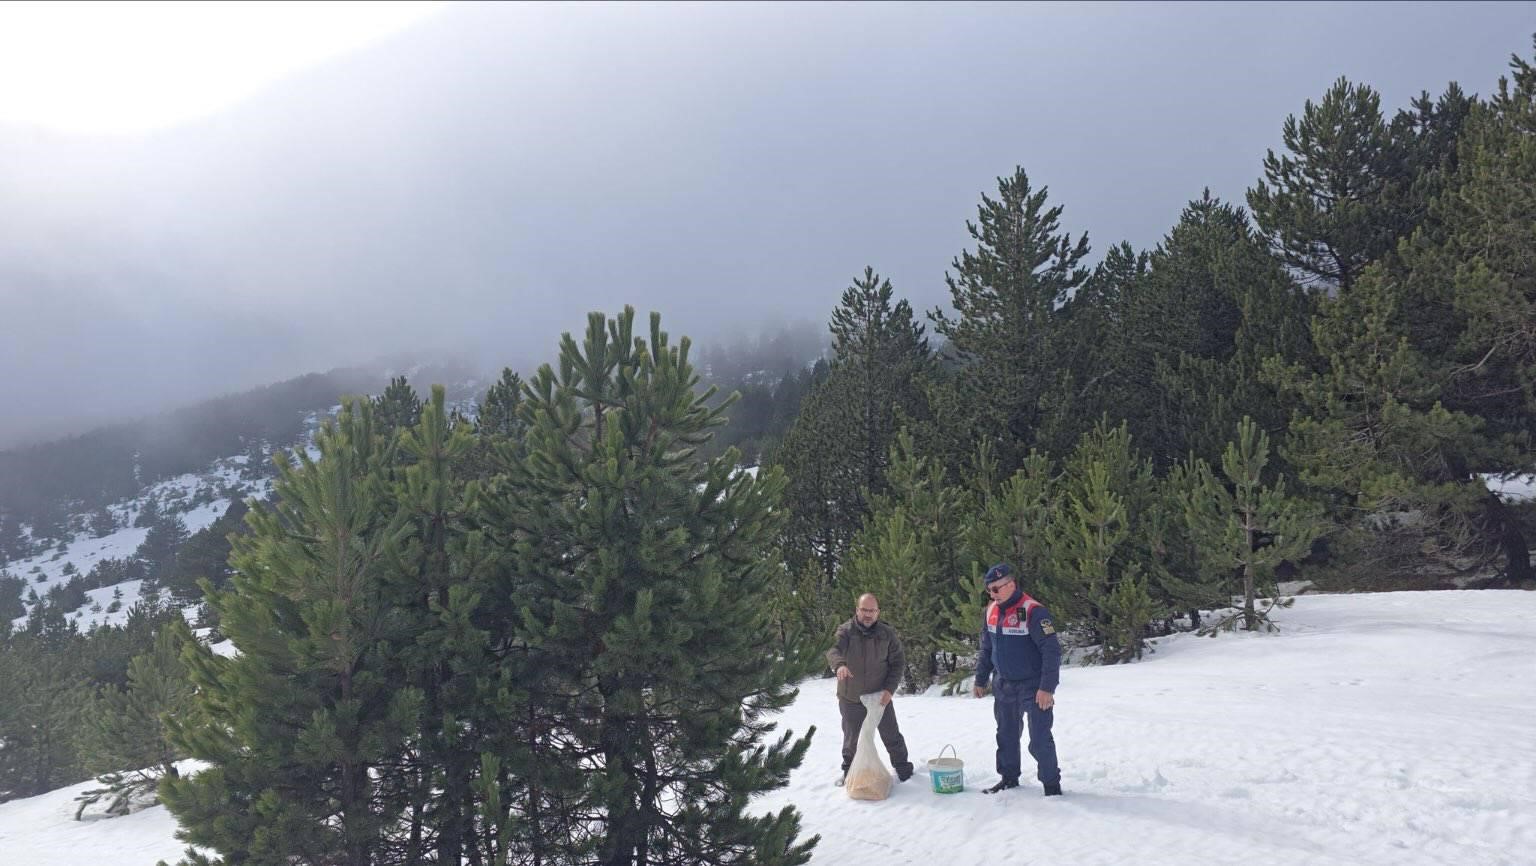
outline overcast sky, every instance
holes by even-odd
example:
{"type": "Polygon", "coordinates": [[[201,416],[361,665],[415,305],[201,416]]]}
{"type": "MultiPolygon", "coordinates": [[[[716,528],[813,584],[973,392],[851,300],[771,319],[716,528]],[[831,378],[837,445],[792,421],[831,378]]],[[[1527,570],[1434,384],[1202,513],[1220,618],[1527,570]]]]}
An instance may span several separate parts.
{"type": "Polygon", "coordinates": [[[668,329],[707,343],[762,320],[826,319],[850,279],[871,264],[920,310],[946,302],[942,274],[969,240],[963,225],[999,176],[1020,165],[1065,208],[1064,229],[1088,233],[1096,254],[1119,240],[1152,247],[1203,188],[1238,202],[1259,175],[1266,148],[1278,148],[1282,121],[1341,75],[1377,87],[1390,111],[1453,80],[1485,96],[1515,53],[1530,57],[1536,4],[731,5],[503,5],[448,8],[395,35],[281,81],[209,117],[136,137],[82,137],[0,125],[0,417],[0,445],[81,431],[79,426],[401,351],[463,353],[488,369],[552,359],[559,332],[582,328],[586,310],[659,309],[668,329]]]}

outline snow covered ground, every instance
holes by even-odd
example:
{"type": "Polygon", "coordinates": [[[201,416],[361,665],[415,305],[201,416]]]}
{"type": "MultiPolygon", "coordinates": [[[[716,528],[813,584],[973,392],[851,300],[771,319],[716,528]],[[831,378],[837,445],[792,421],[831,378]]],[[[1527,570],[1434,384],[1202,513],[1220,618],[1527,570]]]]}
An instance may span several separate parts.
{"type": "Polygon", "coordinates": [[[840,746],[832,680],[810,682],[783,721],[788,728],[819,726],[809,757],[790,788],[765,798],[765,805],[796,804],[804,814],[804,829],[823,836],[812,863],[953,864],[1409,864],[1533,864],[1536,853],[1536,593],[1482,591],[1300,597],[1294,608],[1275,612],[1284,631],[1276,635],[1176,636],[1138,665],[1068,669],[1059,688],[1056,730],[1066,796],[1045,800],[1037,784],[989,797],[976,792],[996,779],[990,698],[897,697],[896,706],[915,763],[953,743],[966,763],[967,792],[934,795],[922,770],[884,802],[852,801],[836,786],[840,746]]]}
{"type": "Polygon", "coordinates": [[[1507,501],[1515,502],[1520,501],[1528,501],[1536,497],[1536,474],[1506,476],[1485,476],[1485,481],[1490,490],[1507,501]]]}
{"type": "MultiPolygon", "coordinates": [[[[803,813],[805,832],[822,836],[813,864],[1073,864],[1347,864],[1529,866],[1536,855],[1536,592],[1484,591],[1300,597],[1292,609],[1276,611],[1279,635],[1164,638],[1142,663],[1121,667],[1068,669],[1059,692],[1056,731],[1067,795],[1047,800],[1033,784],[992,797],[977,792],[994,779],[991,699],[898,696],[897,709],[919,773],[882,802],[851,801],[834,784],[840,760],[832,680],[809,681],[781,723],[797,732],[818,725],[810,754],[787,788],[761,799],[766,809],[793,802],[803,813]],[[967,791],[953,795],[932,794],[921,763],[951,742],[966,762],[967,791]]],[[[123,818],[80,823],[71,820],[77,787],[0,805],[0,861],[10,866],[148,866],[180,855],[169,815],[158,807],[123,818]]]]}

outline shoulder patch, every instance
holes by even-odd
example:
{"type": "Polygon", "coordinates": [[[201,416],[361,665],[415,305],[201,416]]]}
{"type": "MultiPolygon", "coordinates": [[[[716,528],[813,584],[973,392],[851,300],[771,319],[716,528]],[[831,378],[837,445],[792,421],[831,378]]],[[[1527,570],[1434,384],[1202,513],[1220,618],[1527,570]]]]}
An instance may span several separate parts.
{"type": "Polygon", "coordinates": [[[1044,618],[1039,621],[1039,623],[1042,633],[1046,635],[1054,635],[1056,631],[1052,622],[1049,618],[1044,618]]]}

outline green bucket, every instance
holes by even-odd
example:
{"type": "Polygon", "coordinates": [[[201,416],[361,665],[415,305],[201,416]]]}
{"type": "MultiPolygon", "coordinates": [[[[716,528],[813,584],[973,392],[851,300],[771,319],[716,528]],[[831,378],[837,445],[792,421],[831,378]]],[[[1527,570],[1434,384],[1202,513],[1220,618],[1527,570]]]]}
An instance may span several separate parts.
{"type": "Polygon", "coordinates": [[[932,788],[935,793],[942,794],[958,793],[964,790],[964,762],[958,758],[953,745],[947,745],[937,758],[928,759],[927,765],[929,770],[932,788]],[[954,757],[944,757],[944,750],[950,751],[954,757]]]}

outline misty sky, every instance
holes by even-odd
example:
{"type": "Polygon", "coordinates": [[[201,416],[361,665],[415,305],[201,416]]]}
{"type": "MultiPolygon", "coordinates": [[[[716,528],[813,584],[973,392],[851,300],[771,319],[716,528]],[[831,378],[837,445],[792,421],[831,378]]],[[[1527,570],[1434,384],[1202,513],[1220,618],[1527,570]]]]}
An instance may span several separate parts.
{"type": "Polygon", "coordinates": [[[826,319],[849,280],[871,264],[920,310],[946,302],[943,273],[968,240],[964,225],[999,176],[1020,165],[1065,208],[1063,228],[1089,234],[1096,254],[1119,240],[1152,247],[1203,188],[1237,202],[1260,175],[1265,149],[1279,147],[1281,123],[1341,75],[1377,87],[1389,112],[1454,80],[1472,93],[1491,94],[1512,53],[1530,57],[1536,4],[1219,5],[509,5],[451,7],[398,35],[288,79],[209,118],[137,138],[82,138],[0,126],[0,415],[0,445],[82,431],[79,426],[398,352],[456,352],[489,369],[553,359],[558,333],[582,328],[586,310],[659,309],[669,330],[706,343],[755,332],[757,320],[826,319]]]}

